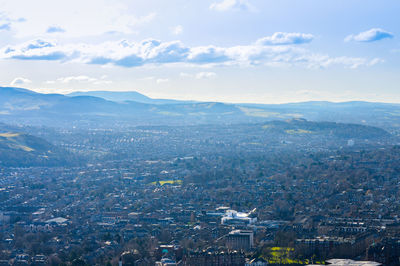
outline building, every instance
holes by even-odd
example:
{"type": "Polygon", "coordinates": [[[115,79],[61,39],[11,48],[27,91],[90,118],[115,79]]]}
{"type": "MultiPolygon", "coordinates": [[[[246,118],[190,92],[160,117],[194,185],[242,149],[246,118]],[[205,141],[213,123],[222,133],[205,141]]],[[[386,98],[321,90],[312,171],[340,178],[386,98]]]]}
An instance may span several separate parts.
{"type": "Polygon", "coordinates": [[[339,265],[356,266],[378,266],[382,264],[376,262],[370,261],[356,261],[349,259],[331,259],[326,261],[327,264],[332,266],[336,265],[341,266],[339,265]]]}
{"type": "Polygon", "coordinates": [[[159,266],[175,266],[178,264],[175,261],[169,258],[162,258],[164,259],[160,259],[162,260],[155,263],[157,264],[154,265],[159,266]]]}
{"type": "Polygon", "coordinates": [[[184,257],[183,264],[181,265],[189,266],[193,265],[194,266],[245,266],[245,257],[244,253],[235,251],[233,252],[208,252],[204,251],[202,252],[195,252],[191,253],[184,257]]]}
{"type": "Polygon", "coordinates": [[[226,245],[229,249],[236,250],[248,250],[252,248],[254,244],[254,235],[253,231],[245,230],[234,230],[229,233],[226,237],[226,245]]]}
{"type": "Polygon", "coordinates": [[[267,266],[269,264],[268,261],[260,257],[259,258],[255,258],[247,262],[246,262],[245,266],[267,266]]]}
{"type": "Polygon", "coordinates": [[[226,210],[226,211],[222,218],[221,219],[221,224],[228,225],[247,225],[254,224],[257,220],[257,216],[256,218],[253,212],[253,211],[249,213],[238,212],[234,210],[226,210]]]}

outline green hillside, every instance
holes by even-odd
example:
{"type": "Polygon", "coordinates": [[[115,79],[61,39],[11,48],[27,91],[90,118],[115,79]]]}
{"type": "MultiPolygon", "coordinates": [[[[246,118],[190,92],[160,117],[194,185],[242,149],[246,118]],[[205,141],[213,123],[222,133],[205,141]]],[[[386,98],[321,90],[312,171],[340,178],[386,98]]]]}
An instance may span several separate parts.
{"type": "Polygon", "coordinates": [[[6,129],[0,127],[0,166],[22,167],[37,166],[54,166],[75,161],[73,158],[74,156],[67,152],[55,146],[43,139],[25,133],[9,131],[6,129]]]}

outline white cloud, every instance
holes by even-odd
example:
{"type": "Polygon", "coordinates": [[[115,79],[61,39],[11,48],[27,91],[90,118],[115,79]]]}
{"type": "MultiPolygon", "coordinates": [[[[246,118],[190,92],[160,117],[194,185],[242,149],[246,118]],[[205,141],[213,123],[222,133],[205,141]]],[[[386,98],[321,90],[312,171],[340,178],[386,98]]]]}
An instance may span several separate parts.
{"type": "Polygon", "coordinates": [[[137,79],[137,80],[141,81],[154,82],[158,84],[166,83],[170,81],[168,78],[158,78],[154,76],[147,76],[149,77],[145,77],[137,79]]]}
{"type": "Polygon", "coordinates": [[[159,84],[169,82],[169,79],[164,78],[166,79],[160,78],[156,80],[156,83],[159,84]]]}
{"type": "Polygon", "coordinates": [[[193,74],[182,72],[180,73],[180,77],[185,78],[203,79],[211,79],[216,77],[218,75],[214,72],[201,72],[193,74]]]}
{"type": "Polygon", "coordinates": [[[22,38],[33,36],[45,36],[47,30],[54,25],[65,31],[62,37],[82,37],[99,35],[110,32],[119,32],[127,34],[134,33],[139,26],[151,22],[155,17],[156,13],[149,13],[142,16],[136,16],[132,15],[132,11],[128,9],[126,2],[122,0],[116,0],[112,1],[104,0],[87,0],[83,1],[77,0],[62,1],[46,0],[27,1],[21,0],[0,0],[1,9],[13,18],[24,17],[26,22],[13,25],[13,30],[16,36],[22,38]]]}
{"type": "Polygon", "coordinates": [[[144,77],[137,80],[145,81],[148,81],[155,80],[155,77],[153,76],[147,76],[149,77],[144,77]]]}
{"type": "Polygon", "coordinates": [[[18,85],[22,85],[32,83],[32,81],[26,78],[20,77],[18,77],[14,79],[10,84],[12,86],[18,85]]]}
{"type": "Polygon", "coordinates": [[[174,28],[172,28],[171,32],[172,30],[172,34],[177,35],[179,35],[183,33],[183,26],[179,25],[175,26],[174,28]]]}
{"type": "Polygon", "coordinates": [[[299,57],[298,60],[303,63],[306,67],[311,68],[326,68],[334,66],[341,66],[346,68],[355,69],[361,67],[369,67],[385,61],[379,58],[369,59],[357,57],[339,56],[341,57],[331,57],[327,55],[315,54],[308,54],[303,57],[299,57]]]}
{"type": "Polygon", "coordinates": [[[188,78],[193,77],[193,75],[185,72],[181,72],[180,75],[180,77],[184,78],[188,78]]]}
{"type": "Polygon", "coordinates": [[[92,78],[87,76],[82,75],[78,76],[72,76],[59,78],[56,80],[62,83],[69,83],[74,81],[78,81],[78,82],[82,81],[87,82],[93,82],[97,80],[96,78],[92,78]]]}
{"type": "Polygon", "coordinates": [[[350,41],[365,42],[372,42],[382,40],[382,39],[393,38],[394,36],[392,33],[379,28],[372,28],[372,29],[365,31],[355,35],[350,35],[345,38],[346,42],[350,41]]]}
{"type": "Polygon", "coordinates": [[[23,22],[26,20],[23,18],[15,18],[15,19],[10,17],[4,13],[2,12],[0,12],[0,31],[9,31],[11,30],[13,25],[15,25],[15,23],[23,22]]]}
{"type": "Polygon", "coordinates": [[[51,26],[45,31],[48,33],[63,33],[66,31],[62,28],[57,26],[51,26]]]}
{"type": "Polygon", "coordinates": [[[257,44],[262,45],[285,45],[300,44],[307,43],[311,42],[314,38],[313,34],[295,33],[275,32],[272,36],[268,36],[257,40],[257,44]]]}
{"type": "Polygon", "coordinates": [[[11,23],[7,22],[8,23],[4,23],[4,22],[0,24],[0,31],[7,31],[11,29],[11,23]]]}
{"type": "Polygon", "coordinates": [[[219,2],[213,2],[210,6],[209,8],[213,10],[219,11],[238,10],[254,10],[254,7],[250,4],[248,0],[223,0],[219,2]]]}
{"type": "Polygon", "coordinates": [[[47,84],[64,83],[71,83],[75,82],[84,83],[89,83],[97,85],[104,84],[109,84],[113,82],[109,80],[107,80],[107,75],[104,75],[100,78],[95,78],[84,75],[77,75],[79,76],[75,76],[61,77],[55,80],[46,81],[45,83],[47,84]]]}
{"type": "Polygon", "coordinates": [[[377,64],[383,63],[386,61],[380,58],[375,58],[371,60],[370,61],[368,64],[368,66],[373,66],[377,64]]]}
{"type": "Polygon", "coordinates": [[[383,61],[379,59],[371,59],[352,57],[332,57],[322,54],[314,53],[307,49],[294,45],[288,45],[289,42],[294,43],[304,42],[305,37],[300,41],[297,35],[288,35],[293,37],[278,38],[266,37],[261,39],[252,44],[239,46],[221,47],[211,45],[207,46],[186,46],[181,41],[162,42],[158,40],[148,39],[141,42],[130,42],[125,40],[101,43],[96,45],[83,43],[60,45],[53,41],[35,40],[17,45],[0,48],[0,59],[29,60],[49,60],[54,61],[116,66],[129,68],[147,65],[155,65],[178,64],[207,66],[228,65],[253,66],[255,65],[284,66],[327,67],[333,65],[341,65],[345,67],[354,68],[362,66],[370,66],[383,61]],[[265,40],[275,40],[275,45],[265,45],[265,40]]]}
{"type": "Polygon", "coordinates": [[[196,79],[208,79],[215,78],[217,76],[216,73],[212,72],[199,72],[201,73],[197,73],[195,76],[196,79]]]}

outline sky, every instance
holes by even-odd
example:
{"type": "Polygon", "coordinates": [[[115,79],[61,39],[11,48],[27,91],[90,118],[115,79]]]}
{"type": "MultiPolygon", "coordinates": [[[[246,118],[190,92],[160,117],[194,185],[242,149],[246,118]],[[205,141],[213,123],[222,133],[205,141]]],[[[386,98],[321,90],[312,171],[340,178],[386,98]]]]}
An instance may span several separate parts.
{"type": "Polygon", "coordinates": [[[63,93],[100,90],[115,91],[136,91],[154,98],[163,98],[208,101],[268,103],[276,103],[310,101],[349,101],[358,100],[388,102],[400,102],[400,15],[400,1],[395,0],[150,0],[0,0],[0,86],[10,86],[26,88],[45,93],[63,93]]]}

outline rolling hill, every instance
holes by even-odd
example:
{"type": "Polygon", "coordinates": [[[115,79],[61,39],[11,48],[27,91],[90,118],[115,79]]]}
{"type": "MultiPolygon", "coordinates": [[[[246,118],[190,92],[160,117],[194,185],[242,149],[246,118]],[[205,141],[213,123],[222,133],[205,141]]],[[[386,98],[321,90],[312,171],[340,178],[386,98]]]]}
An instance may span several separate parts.
{"type": "Polygon", "coordinates": [[[285,121],[271,121],[263,124],[262,128],[265,132],[282,135],[303,136],[316,136],[320,138],[333,138],[349,140],[350,139],[375,140],[383,140],[391,137],[391,134],[381,128],[356,124],[351,124],[331,122],[314,122],[301,119],[293,119],[285,121]]]}
{"type": "Polygon", "coordinates": [[[165,104],[170,104],[191,103],[195,103],[195,101],[184,101],[168,99],[154,99],[144,95],[135,91],[124,92],[96,91],[81,92],[77,91],[79,92],[74,92],[66,95],[71,97],[80,96],[90,96],[102,98],[106,100],[117,102],[125,102],[130,101],[149,104],[158,104],[156,105],[165,104]]]}
{"type": "Polygon", "coordinates": [[[0,87],[0,121],[12,124],[37,125],[61,127],[71,127],[75,126],[94,127],[130,126],[145,125],[180,125],[213,124],[259,123],[267,121],[300,118],[315,121],[326,121],[346,123],[352,123],[377,126],[390,130],[397,130],[400,126],[400,104],[361,102],[344,102],[340,103],[324,102],[311,102],[280,104],[233,104],[214,102],[191,102],[153,99],[135,92],[107,92],[77,93],[69,95],[53,94],[42,94],[24,89],[8,87],[0,87]]]}
{"type": "Polygon", "coordinates": [[[35,166],[44,166],[71,165],[75,160],[75,156],[55,146],[41,138],[21,132],[14,131],[10,131],[11,127],[4,124],[0,124],[0,166],[24,167],[35,166]]]}

